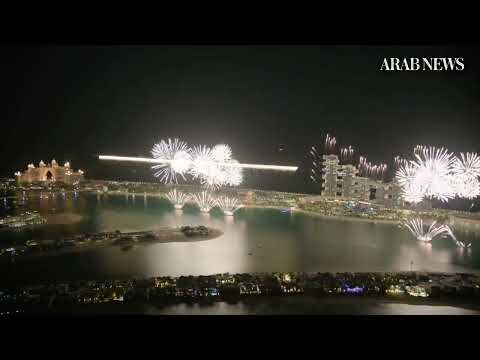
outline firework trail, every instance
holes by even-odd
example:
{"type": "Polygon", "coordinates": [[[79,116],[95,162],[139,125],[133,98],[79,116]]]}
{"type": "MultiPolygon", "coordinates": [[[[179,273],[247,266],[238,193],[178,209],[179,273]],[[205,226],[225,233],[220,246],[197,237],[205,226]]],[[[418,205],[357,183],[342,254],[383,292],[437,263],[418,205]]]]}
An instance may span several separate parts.
{"type": "Polygon", "coordinates": [[[350,146],[341,149],[340,152],[340,159],[343,164],[350,164],[353,162],[354,154],[354,149],[349,145],[350,146]]]}
{"type": "Polygon", "coordinates": [[[363,156],[360,156],[358,165],[359,175],[359,176],[364,177],[368,176],[367,175],[367,173],[368,165],[367,158],[363,156]]]}
{"type": "Polygon", "coordinates": [[[242,205],[238,205],[238,199],[236,198],[231,198],[226,196],[222,196],[217,199],[217,204],[223,211],[226,215],[233,216],[234,212],[238,210],[238,209],[242,207],[242,205]]]}
{"type": "Polygon", "coordinates": [[[394,161],[394,167],[397,169],[401,168],[400,167],[405,165],[408,164],[408,160],[405,159],[399,156],[395,156],[394,161]]]}
{"type": "Polygon", "coordinates": [[[404,222],[403,226],[408,229],[415,238],[420,241],[427,242],[431,242],[435,237],[439,236],[444,237],[449,236],[456,241],[457,241],[452,231],[448,225],[443,225],[437,224],[435,220],[431,224],[426,230],[424,226],[423,220],[419,218],[411,219],[404,222]]]}
{"type": "Polygon", "coordinates": [[[322,159],[315,146],[311,146],[309,153],[312,159],[312,165],[311,167],[309,176],[311,181],[318,183],[321,181],[321,167],[322,159]]]}
{"type": "Polygon", "coordinates": [[[385,177],[387,169],[387,164],[381,164],[375,165],[368,161],[366,157],[360,155],[358,167],[359,171],[359,175],[363,177],[367,177],[376,180],[383,180],[385,177]]]}
{"type": "Polygon", "coordinates": [[[169,201],[173,204],[176,209],[182,209],[186,202],[190,199],[189,195],[179,191],[177,192],[176,187],[174,190],[169,192],[166,196],[169,201]]]}
{"type": "Polygon", "coordinates": [[[204,191],[199,194],[190,195],[194,200],[200,209],[201,212],[209,212],[216,204],[216,203],[215,199],[211,196],[209,192],[205,191],[204,191]]]}
{"type": "Polygon", "coordinates": [[[332,154],[335,152],[335,148],[336,144],[337,141],[335,137],[330,136],[330,134],[326,134],[324,145],[324,153],[327,154],[332,154]]]}
{"type": "Polygon", "coordinates": [[[428,148],[427,146],[421,145],[416,145],[414,149],[414,154],[417,155],[421,155],[424,151],[424,150],[428,148]]]}

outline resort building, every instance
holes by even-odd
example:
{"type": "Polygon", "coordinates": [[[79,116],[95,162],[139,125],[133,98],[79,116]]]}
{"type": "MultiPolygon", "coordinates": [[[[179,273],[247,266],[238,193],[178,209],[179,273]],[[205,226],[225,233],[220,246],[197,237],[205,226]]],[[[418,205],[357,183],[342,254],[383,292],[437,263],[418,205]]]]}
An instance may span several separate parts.
{"type": "Polygon", "coordinates": [[[393,181],[388,183],[381,181],[358,176],[359,171],[353,164],[341,165],[338,156],[333,154],[322,156],[321,189],[321,196],[331,198],[354,199],[382,204],[391,207],[403,205],[400,195],[400,186],[393,181]]]}
{"type": "Polygon", "coordinates": [[[84,174],[82,170],[74,171],[70,168],[69,162],[65,162],[64,166],[59,166],[55,159],[52,159],[51,163],[45,164],[42,160],[36,168],[33,163],[28,165],[26,170],[22,172],[16,172],[15,176],[18,183],[50,182],[58,182],[68,184],[74,184],[84,180],[84,174]]]}

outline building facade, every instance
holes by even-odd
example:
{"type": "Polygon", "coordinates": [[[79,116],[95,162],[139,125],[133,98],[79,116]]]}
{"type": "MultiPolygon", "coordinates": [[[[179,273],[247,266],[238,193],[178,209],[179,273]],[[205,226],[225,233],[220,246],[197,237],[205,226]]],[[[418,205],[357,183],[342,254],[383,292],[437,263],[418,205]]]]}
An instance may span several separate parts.
{"type": "Polygon", "coordinates": [[[70,168],[69,162],[65,162],[64,166],[59,166],[55,159],[52,159],[51,163],[45,164],[42,160],[36,168],[33,163],[28,165],[26,171],[14,173],[18,183],[48,182],[58,182],[68,184],[74,184],[84,180],[84,173],[82,170],[74,171],[70,168]]]}
{"type": "Polygon", "coordinates": [[[391,207],[399,206],[403,205],[400,186],[394,182],[385,183],[385,182],[358,176],[358,169],[353,165],[341,165],[338,157],[338,155],[322,155],[321,195],[330,198],[354,199],[382,204],[391,207]]]}

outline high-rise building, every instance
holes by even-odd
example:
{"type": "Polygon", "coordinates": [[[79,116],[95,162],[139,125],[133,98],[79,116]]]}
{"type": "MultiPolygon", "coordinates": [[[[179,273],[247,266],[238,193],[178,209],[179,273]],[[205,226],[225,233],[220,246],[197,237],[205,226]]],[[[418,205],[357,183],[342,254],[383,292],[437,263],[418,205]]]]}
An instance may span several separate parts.
{"type": "Polygon", "coordinates": [[[365,177],[358,176],[359,171],[353,164],[341,165],[337,155],[322,155],[322,166],[321,195],[325,197],[333,198],[354,199],[379,203],[391,207],[402,205],[402,201],[400,195],[400,187],[395,181],[387,183],[365,177]]]}

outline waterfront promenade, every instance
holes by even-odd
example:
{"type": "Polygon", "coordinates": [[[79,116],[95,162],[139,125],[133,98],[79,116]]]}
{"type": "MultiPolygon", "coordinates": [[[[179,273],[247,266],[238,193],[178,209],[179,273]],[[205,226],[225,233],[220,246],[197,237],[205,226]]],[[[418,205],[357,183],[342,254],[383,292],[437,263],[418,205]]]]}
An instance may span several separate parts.
{"type": "Polygon", "coordinates": [[[256,301],[286,297],[323,301],[327,299],[337,299],[350,298],[365,302],[369,299],[374,302],[390,302],[420,305],[452,305],[480,309],[480,276],[471,274],[423,273],[419,272],[384,273],[302,273],[279,272],[269,273],[218,274],[206,276],[190,276],[70,281],[55,283],[34,284],[29,286],[0,286],[0,313],[6,314],[46,312],[75,307],[81,309],[87,305],[114,304],[119,312],[123,311],[119,304],[125,304],[124,309],[128,309],[131,304],[169,304],[190,303],[211,304],[217,302],[235,303],[239,301],[256,301]]]}

